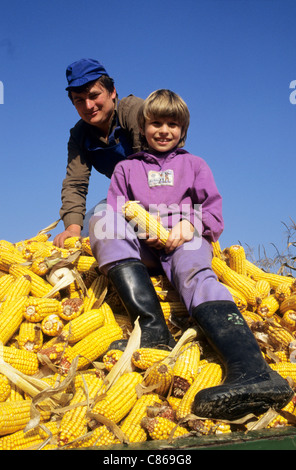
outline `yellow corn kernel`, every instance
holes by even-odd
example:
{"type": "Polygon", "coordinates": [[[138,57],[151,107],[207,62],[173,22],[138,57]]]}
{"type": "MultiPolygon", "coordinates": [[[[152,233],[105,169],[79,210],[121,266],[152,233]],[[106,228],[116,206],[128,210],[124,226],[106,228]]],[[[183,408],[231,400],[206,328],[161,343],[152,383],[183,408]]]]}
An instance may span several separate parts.
{"type": "Polygon", "coordinates": [[[102,275],[98,275],[92,283],[87,292],[87,296],[85,296],[84,301],[84,309],[85,311],[89,310],[93,308],[99,308],[102,304],[104,300],[107,293],[107,288],[108,282],[106,277],[102,275]]]}
{"type": "Polygon", "coordinates": [[[24,262],[25,260],[21,255],[15,251],[11,251],[4,250],[0,251],[0,268],[2,271],[9,272],[11,266],[19,264],[24,262]]]}
{"type": "Polygon", "coordinates": [[[283,315],[281,321],[282,326],[288,329],[292,332],[296,329],[296,311],[294,310],[287,310],[283,315]]]}
{"type": "MultiPolygon", "coordinates": [[[[92,375],[85,387],[84,386],[78,387],[69,405],[72,408],[65,412],[62,417],[58,434],[58,446],[60,447],[70,442],[83,435],[87,432],[87,418],[86,414],[88,409],[87,405],[81,405],[87,399],[93,399],[103,385],[103,379],[96,376],[97,375],[92,375]]],[[[75,447],[74,442],[72,447],[75,447]]]]}
{"type": "Polygon", "coordinates": [[[103,357],[103,361],[104,365],[108,372],[109,371],[110,371],[118,361],[122,355],[123,353],[123,351],[114,349],[107,351],[105,355],[103,357]]]}
{"type": "Polygon", "coordinates": [[[249,261],[250,260],[246,260],[246,262],[247,274],[257,281],[258,280],[263,279],[267,280],[270,284],[272,288],[276,288],[277,287],[284,282],[291,286],[295,285],[295,278],[280,275],[276,274],[270,273],[265,272],[257,266],[249,261]]]}
{"type": "Polygon", "coordinates": [[[16,348],[12,346],[2,346],[0,352],[3,356],[4,361],[6,362],[21,372],[28,375],[33,375],[38,372],[39,366],[37,355],[33,352],[25,350],[21,350],[16,348]]]}
{"type": "Polygon", "coordinates": [[[257,313],[261,315],[264,318],[269,318],[273,316],[277,311],[279,308],[279,303],[275,295],[271,294],[263,299],[262,300],[260,304],[257,308],[257,313]]]}
{"type": "Polygon", "coordinates": [[[279,325],[273,324],[275,325],[269,324],[268,324],[266,328],[267,328],[267,332],[272,342],[276,344],[278,347],[283,348],[288,348],[290,343],[294,341],[294,337],[293,336],[288,330],[284,328],[279,325]]]}
{"type": "Polygon", "coordinates": [[[191,413],[191,409],[195,396],[200,390],[218,385],[222,382],[222,369],[220,365],[215,363],[209,363],[204,365],[192,384],[186,392],[182,399],[178,408],[176,412],[178,419],[182,419],[187,415],[191,413]]]}
{"type": "Polygon", "coordinates": [[[189,434],[189,431],[185,428],[176,424],[172,421],[166,418],[162,417],[157,417],[153,418],[145,417],[142,421],[142,426],[148,431],[149,435],[152,440],[166,440],[170,438],[176,438],[184,436],[189,434]]]}
{"type": "Polygon", "coordinates": [[[174,366],[173,367],[173,372],[174,378],[173,383],[172,394],[177,397],[182,397],[193,382],[198,373],[198,369],[200,358],[200,351],[199,347],[197,343],[190,343],[183,346],[181,352],[177,358],[174,366]]]}
{"type": "Polygon", "coordinates": [[[13,283],[15,279],[14,276],[5,273],[4,275],[1,275],[0,280],[0,301],[1,303],[4,299],[6,295],[6,293],[9,288],[13,283]]]}
{"type": "Polygon", "coordinates": [[[296,384],[296,363],[284,362],[279,362],[274,364],[270,364],[270,367],[277,372],[286,380],[289,376],[296,384]]]}
{"type": "Polygon", "coordinates": [[[0,373],[0,402],[2,402],[6,401],[9,396],[11,392],[11,387],[9,379],[4,375],[0,373]]]}
{"type": "Polygon", "coordinates": [[[12,265],[9,270],[9,273],[16,277],[18,277],[26,274],[30,276],[31,280],[31,295],[38,297],[42,297],[48,294],[52,290],[52,286],[40,276],[36,274],[27,267],[18,265],[12,265]]]}
{"type": "Polygon", "coordinates": [[[64,247],[65,249],[69,249],[73,248],[80,249],[82,245],[81,241],[81,237],[77,236],[67,238],[64,242],[64,247]]]}
{"type": "Polygon", "coordinates": [[[61,366],[66,372],[75,357],[80,356],[78,363],[78,370],[86,366],[105,353],[112,342],[121,339],[123,335],[122,330],[116,323],[104,325],[86,336],[71,347],[67,348],[67,353],[62,359],[61,366]]]}
{"type": "Polygon", "coordinates": [[[122,420],[129,412],[137,401],[137,397],[136,386],[142,382],[143,380],[142,376],[136,372],[128,372],[121,375],[111,387],[107,391],[103,398],[96,402],[92,410],[93,413],[98,413],[102,415],[116,423],[122,420]]]}
{"type": "Polygon", "coordinates": [[[222,282],[221,281],[222,286],[223,284],[225,288],[227,288],[231,295],[236,305],[240,311],[241,312],[247,311],[246,310],[248,306],[248,303],[245,296],[240,292],[230,286],[225,284],[222,282]]]}
{"type": "Polygon", "coordinates": [[[61,319],[58,315],[54,314],[50,314],[43,319],[41,323],[41,328],[43,333],[49,336],[57,336],[62,332],[64,325],[63,321],[61,319]]]}
{"type": "Polygon", "coordinates": [[[131,359],[133,364],[138,368],[144,370],[146,370],[154,364],[161,361],[166,358],[169,354],[169,351],[161,350],[153,348],[140,348],[133,352],[132,357],[131,359]]]}
{"type": "Polygon", "coordinates": [[[290,310],[296,310],[296,294],[293,294],[288,297],[282,302],[281,302],[279,310],[282,315],[287,311],[290,310]]]}
{"type": "Polygon", "coordinates": [[[246,256],[245,251],[243,247],[239,245],[233,245],[228,248],[229,264],[230,268],[240,274],[246,275],[247,274],[246,269],[246,256]]]}
{"type": "Polygon", "coordinates": [[[152,406],[157,403],[161,405],[162,401],[156,393],[143,394],[139,399],[138,399],[133,407],[127,416],[122,423],[120,427],[122,432],[123,432],[130,442],[143,442],[147,440],[147,434],[141,426],[141,421],[147,414],[147,407],[152,406]]]}
{"type": "Polygon", "coordinates": [[[20,326],[18,335],[17,340],[19,348],[25,350],[32,351],[36,353],[40,350],[43,344],[43,336],[40,324],[33,323],[28,321],[23,321],[20,326]]]}
{"type": "Polygon", "coordinates": [[[169,322],[173,315],[174,316],[187,316],[189,315],[187,310],[184,304],[181,302],[173,301],[175,302],[167,302],[161,301],[160,303],[163,313],[165,319],[167,323],[169,322]]]}
{"type": "Polygon", "coordinates": [[[213,256],[218,257],[220,259],[222,259],[222,252],[220,244],[221,243],[217,240],[216,242],[212,242],[213,256]]]}
{"type": "MultiPolygon", "coordinates": [[[[20,430],[24,429],[30,419],[31,400],[23,400],[19,401],[1,402],[0,405],[0,436],[5,436],[6,434],[10,434],[20,430]]],[[[50,412],[40,409],[41,420],[48,420],[50,417],[50,412]]]]}
{"type": "Polygon", "coordinates": [[[70,344],[76,343],[97,329],[104,325],[104,310],[102,307],[98,309],[92,309],[88,311],[83,312],[79,317],[75,318],[66,324],[63,329],[63,333],[68,334],[68,339],[70,344]]]}
{"type": "Polygon", "coordinates": [[[148,233],[150,238],[158,238],[163,245],[165,246],[169,233],[157,220],[157,219],[148,212],[139,204],[135,201],[128,201],[122,208],[122,212],[127,220],[132,221],[133,224],[138,226],[138,233],[148,233]]]}
{"type": "Polygon", "coordinates": [[[256,281],[255,288],[257,297],[260,299],[262,299],[269,296],[270,294],[271,288],[270,284],[267,280],[263,279],[259,279],[261,280],[256,281]]]}
{"type": "Polygon", "coordinates": [[[167,393],[173,380],[174,376],[172,367],[170,365],[162,363],[158,363],[152,365],[146,372],[144,380],[144,384],[148,387],[155,386],[154,391],[160,395],[164,397],[167,393]]]}
{"type": "Polygon", "coordinates": [[[82,312],[84,308],[84,304],[82,299],[78,298],[74,298],[70,299],[66,298],[61,301],[61,307],[62,307],[59,313],[59,316],[63,319],[67,321],[73,320],[74,319],[78,317],[82,312]]]}
{"type": "Polygon", "coordinates": [[[26,320],[37,323],[42,321],[45,317],[51,314],[60,315],[61,311],[61,304],[59,300],[51,298],[42,298],[30,296],[26,300],[24,306],[24,316],[26,320]]]}
{"type": "Polygon", "coordinates": [[[88,255],[93,256],[92,250],[91,249],[89,237],[83,237],[81,240],[81,247],[84,253],[88,255]]]}
{"type": "Polygon", "coordinates": [[[26,298],[23,295],[23,297],[10,301],[6,306],[2,308],[2,311],[0,315],[0,342],[5,345],[10,339],[13,335],[18,329],[23,319],[23,309],[26,298]]]}
{"type": "Polygon", "coordinates": [[[220,280],[220,281],[229,286],[240,292],[246,299],[249,304],[256,307],[257,301],[255,288],[253,282],[245,276],[238,273],[234,271],[222,260],[216,257],[213,257],[212,262],[212,268],[215,273],[220,280]]]}
{"type": "Polygon", "coordinates": [[[76,268],[78,272],[83,273],[90,270],[95,270],[95,268],[98,268],[98,264],[96,260],[93,256],[85,255],[80,255],[77,260],[73,263],[76,268]]]}
{"type": "Polygon", "coordinates": [[[0,439],[0,450],[24,450],[33,448],[41,446],[47,439],[50,433],[53,438],[57,436],[59,425],[57,421],[47,421],[44,425],[49,433],[48,433],[39,426],[33,429],[26,432],[22,430],[14,432],[1,438],[0,439]]]}

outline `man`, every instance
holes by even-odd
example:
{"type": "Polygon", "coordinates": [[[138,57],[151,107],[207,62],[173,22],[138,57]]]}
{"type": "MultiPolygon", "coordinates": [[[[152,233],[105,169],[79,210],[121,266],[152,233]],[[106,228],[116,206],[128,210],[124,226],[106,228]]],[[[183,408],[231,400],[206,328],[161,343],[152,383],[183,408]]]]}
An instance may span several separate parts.
{"type": "Polygon", "coordinates": [[[71,100],[81,118],[70,132],[70,138],[68,144],[68,160],[66,174],[62,187],[62,204],[60,215],[66,229],[57,235],[52,243],[59,247],[63,247],[65,239],[72,236],[80,236],[83,226],[87,229],[85,217],[86,207],[86,200],[92,166],[100,173],[110,178],[116,163],[124,159],[129,155],[140,150],[140,139],[137,121],[137,112],[143,100],[131,95],[119,101],[113,79],[109,75],[103,65],[95,59],[81,59],[69,65],[66,71],[68,85],[66,89],[71,100]]]}

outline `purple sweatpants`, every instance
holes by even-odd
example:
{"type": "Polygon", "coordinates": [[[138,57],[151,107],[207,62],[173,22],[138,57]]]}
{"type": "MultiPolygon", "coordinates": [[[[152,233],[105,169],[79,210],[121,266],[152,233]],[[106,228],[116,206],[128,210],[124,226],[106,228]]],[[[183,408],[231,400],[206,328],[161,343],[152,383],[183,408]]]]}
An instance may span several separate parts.
{"type": "Polygon", "coordinates": [[[165,254],[164,250],[157,250],[148,248],[144,241],[139,239],[130,224],[121,216],[117,214],[116,221],[114,221],[114,213],[106,214],[99,213],[93,216],[90,221],[89,228],[90,241],[93,254],[98,262],[100,271],[106,275],[111,267],[127,259],[139,259],[149,268],[162,267],[168,279],[179,294],[189,313],[200,304],[207,301],[226,300],[234,301],[228,290],[218,282],[216,276],[211,267],[212,253],[212,246],[206,239],[196,236],[189,242],[184,243],[169,254],[165,254]]]}

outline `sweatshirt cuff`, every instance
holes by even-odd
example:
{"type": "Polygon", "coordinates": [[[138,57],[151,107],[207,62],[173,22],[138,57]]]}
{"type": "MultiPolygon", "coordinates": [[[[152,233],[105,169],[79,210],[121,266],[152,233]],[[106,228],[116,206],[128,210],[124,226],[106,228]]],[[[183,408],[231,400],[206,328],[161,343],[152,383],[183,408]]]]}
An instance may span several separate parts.
{"type": "Polygon", "coordinates": [[[73,213],[68,213],[63,217],[63,221],[65,228],[65,229],[71,225],[74,224],[80,225],[82,229],[83,225],[83,218],[81,214],[73,213]]]}

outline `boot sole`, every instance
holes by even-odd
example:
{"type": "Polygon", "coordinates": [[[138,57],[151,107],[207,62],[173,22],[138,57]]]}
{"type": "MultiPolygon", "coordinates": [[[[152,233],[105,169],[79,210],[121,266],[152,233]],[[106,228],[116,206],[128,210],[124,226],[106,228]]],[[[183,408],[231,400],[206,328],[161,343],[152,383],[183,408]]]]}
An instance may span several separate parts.
{"type": "Polygon", "coordinates": [[[221,419],[230,421],[239,419],[251,413],[258,415],[263,413],[272,408],[279,411],[292,399],[294,393],[287,383],[283,383],[280,377],[274,379],[252,384],[245,384],[222,385],[202,390],[195,397],[192,410],[194,414],[200,417],[205,417],[213,419],[221,419]]]}

